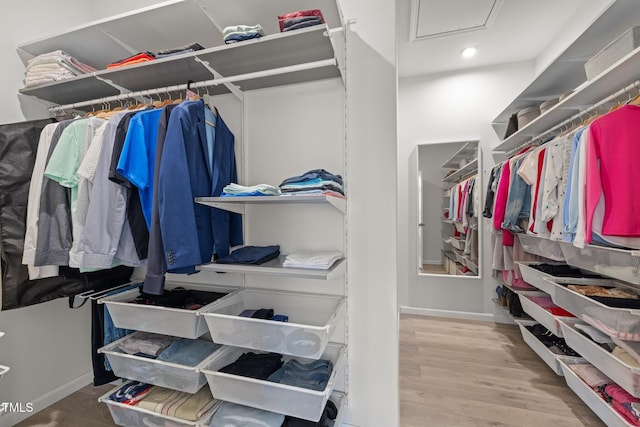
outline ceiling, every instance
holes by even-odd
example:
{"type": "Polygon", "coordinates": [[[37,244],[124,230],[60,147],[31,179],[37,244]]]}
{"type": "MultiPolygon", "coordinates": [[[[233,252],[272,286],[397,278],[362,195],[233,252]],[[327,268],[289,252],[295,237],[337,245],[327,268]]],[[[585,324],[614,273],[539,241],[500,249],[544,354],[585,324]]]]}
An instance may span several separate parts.
{"type": "Polygon", "coordinates": [[[581,8],[592,7],[602,8],[608,0],[417,0],[398,0],[397,22],[398,56],[398,70],[400,77],[405,77],[507,63],[534,60],[550,45],[581,8]],[[476,46],[477,55],[469,59],[462,58],[460,52],[467,46],[476,46]]]}

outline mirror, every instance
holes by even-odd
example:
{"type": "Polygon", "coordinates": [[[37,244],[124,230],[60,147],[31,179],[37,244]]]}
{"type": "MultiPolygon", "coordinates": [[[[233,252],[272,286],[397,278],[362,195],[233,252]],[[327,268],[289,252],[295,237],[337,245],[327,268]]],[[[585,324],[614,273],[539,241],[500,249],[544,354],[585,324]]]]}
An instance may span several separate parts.
{"type": "Polygon", "coordinates": [[[418,264],[419,274],[440,275],[480,278],[480,252],[482,231],[478,225],[481,217],[481,192],[480,161],[478,141],[453,142],[418,145],[418,222],[417,226],[418,264]]]}

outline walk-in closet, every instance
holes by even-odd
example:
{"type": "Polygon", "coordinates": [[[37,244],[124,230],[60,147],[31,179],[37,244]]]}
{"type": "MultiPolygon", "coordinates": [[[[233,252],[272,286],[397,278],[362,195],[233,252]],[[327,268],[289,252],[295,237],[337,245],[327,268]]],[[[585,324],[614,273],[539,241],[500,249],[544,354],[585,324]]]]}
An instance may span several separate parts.
{"type": "Polygon", "coordinates": [[[640,6],[637,0],[356,0],[302,1],[138,0],[38,2],[27,0],[3,4],[0,142],[0,427],[64,426],[329,427],[521,426],[622,427],[640,425],[640,174],[640,6]]]}

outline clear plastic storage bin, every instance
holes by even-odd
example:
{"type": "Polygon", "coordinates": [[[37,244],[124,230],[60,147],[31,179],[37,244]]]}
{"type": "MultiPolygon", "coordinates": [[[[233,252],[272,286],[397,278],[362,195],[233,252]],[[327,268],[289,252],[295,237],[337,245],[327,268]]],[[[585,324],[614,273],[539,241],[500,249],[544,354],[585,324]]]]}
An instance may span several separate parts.
{"type": "Polygon", "coordinates": [[[527,344],[557,375],[562,376],[563,374],[559,361],[559,358],[564,358],[572,361],[577,360],[582,360],[582,358],[576,357],[558,355],[552,352],[534,335],[525,327],[534,325],[538,322],[523,320],[516,320],[516,322],[520,328],[523,339],[527,344]]]}
{"type": "MultiPolygon", "coordinates": [[[[343,345],[329,344],[321,358],[332,361],[333,365],[333,370],[325,390],[319,391],[224,373],[218,372],[218,370],[235,361],[244,353],[251,350],[234,347],[225,347],[222,354],[210,363],[203,371],[207,378],[213,396],[218,399],[313,421],[318,421],[322,414],[324,407],[336,384],[337,374],[343,370],[347,351],[343,345]]],[[[308,364],[312,359],[285,356],[284,361],[295,359],[308,364]]]]}
{"type": "Polygon", "coordinates": [[[562,324],[562,328],[564,332],[567,344],[579,353],[598,369],[635,397],[640,397],[640,368],[633,367],[622,361],[576,330],[572,324],[562,324]]]}
{"type": "MultiPolygon", "coordinates": [[[[602,325],[594,325],[601,329],[603,325],[614,331],[627,334],[640,334],[640,309],[622,308],[610,307],[592,298],[583,295],[568,288],[567,286],[556,284],[557,287],[553,301],[557,305],[562,307],[581,319],[589,323],[593,323],[595,318],[602,325]]],[[[610,286],[610,283],[601,283],[602,286],[610,286]]],[[[618,283],[617,286],[629,289],[618,283]]]]}
{"type": "MultiPolygon", "coordinates": [[[[580,278],[556,277],[532,267],[543,263],[537,262],[517,262],[524,281],[546,293],[553,297],[555,293],[556,285],[552,282],[559,283],[592,284],[601,284],[603,280],[595,278],[580,278]]],[[[561,265],[565,263],[545,263],[548,264],[552,264],[561,265]]]]}
{"type": "MultiPolygon", "coordinates": [[[[627,422],[604,400],[592,389],[575,373],[568,367],[576,363],[560,360],[560,365],[562,369],[568,386],[608,427],[631,427],[632,425],[627,422]]],[[[582,363],[588,363],[586,361],[582,363]]]]}
{"type": "Polygon", "coordinates": [[[550,240],[550,239],[522,233],[517,234],[524,251],[533,254],[541,256],[545,258],[557,261],[564,261],[564,256],[560,247],[560,243],[557,241],[550,240]]]}
{"type": "MultiPolygon", "coordinates": [[[[140,293],[136,289],[100,299],[105,304],[116,327],[125,329],[143,331],[185,338],[195,339],[207,332],[207,324],[199,314],[205,312],[215,305],[221,302],[222,298],[198,310],[190,310],[149,305],[136,304],[130,302],[140,293]]],[[[189,284],[167,284],[166,289],[172,289],[176,287],[181,287],[188,289],[225,293],[231,293],[238,290],[226,288],[189,284]]]]}
{"type": "Polygon", "coordinates": [[[315,359],[321,356],[339,320],[343,317],[346,306],[345,298],[337,296],[246,289],[226,298],[202,314],[208,326],[214,342],[233,346],[273,352],[315,359]],[[254,310],[262,308],[274,309],[275,314],[287,315],[290,319],[286,322],[240,317],[239,314],[246,309],[254,310]]]}
{"type": "Polygon", "coordinates": [[[528,296],[548,296],[547,294],[541,293],[529,293],[520,295],[520,301],[523,310],[530,316],[545,327],[555,335],[562,338],[562,331],[560,325],[561,321],[566,320],[571,321],[576,319],[573,317],[566,317],[556,316],[531,300],[528,296]]]}
{"type": "Polygon", "coordinates": [[[121,342],[137,334],[136,332],[130,335],[101,348],[98,352],[105,354],[116,376],[127,379],[134,380],[189,393],[195,393],[206,384],[206,377],[199,371],[206,366],[220,353],[221,347],[196,366],[192,367],[128,354],[117,348],[121,342]]]}
{"type": "Polygon", "coordinates": [[[127,383],[122,386],[116,388],[100,397],[99,402],[106,403],[108,407],[115,424],[126,427],[136,427],[140,426],[153,427],[205,427],[209,425],[210,419],[217,408],[216,405],[208,411],[197,421],[190,421],[175,417],[160,414],[132,405],[116,402],[109,399],[110,395],[121,387],[128,385],[127,383]]]}
{"type": "Polygon", "coordinates": [[[582,249],[576,247],[569,243],[565,242],[561,244],[562,251],[567,263],[573,266],[634,284],[640,284],[640,251],[636,250],[626,250],[614,248],[599,247],[594,245],[589,245],[582,249]]]}

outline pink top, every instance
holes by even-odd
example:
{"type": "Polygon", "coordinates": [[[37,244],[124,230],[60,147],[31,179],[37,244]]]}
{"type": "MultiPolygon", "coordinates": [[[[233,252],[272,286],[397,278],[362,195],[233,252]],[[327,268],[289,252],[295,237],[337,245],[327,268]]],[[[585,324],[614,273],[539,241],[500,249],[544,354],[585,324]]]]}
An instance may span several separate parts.
{"type": "Polygon", "coordinates": [[[605,209],[602,230],[603,235],[640,237],[640,168],[638,162],[640,154],[640,106],[626,105],[597,119],[590,125],[586,156],[586,183],[585,200],[586,242],[591,242],[593,216],[599,199],[603,194],[605,209]]]}
{"type": "MultiPolygon", "coordinates": [[[[508,195],[508,191],[510,182],[510,168],[509,161],[505,161],[503,165],[496,194],[494,212],[493,219],[494,217],[494,229],[501,230],[501,224],[503,223],[505,214],[508,195]]],[[[512,233],[507,230],[503,230],[503,245],[512,246],[514,237],[512,233]]]]}

